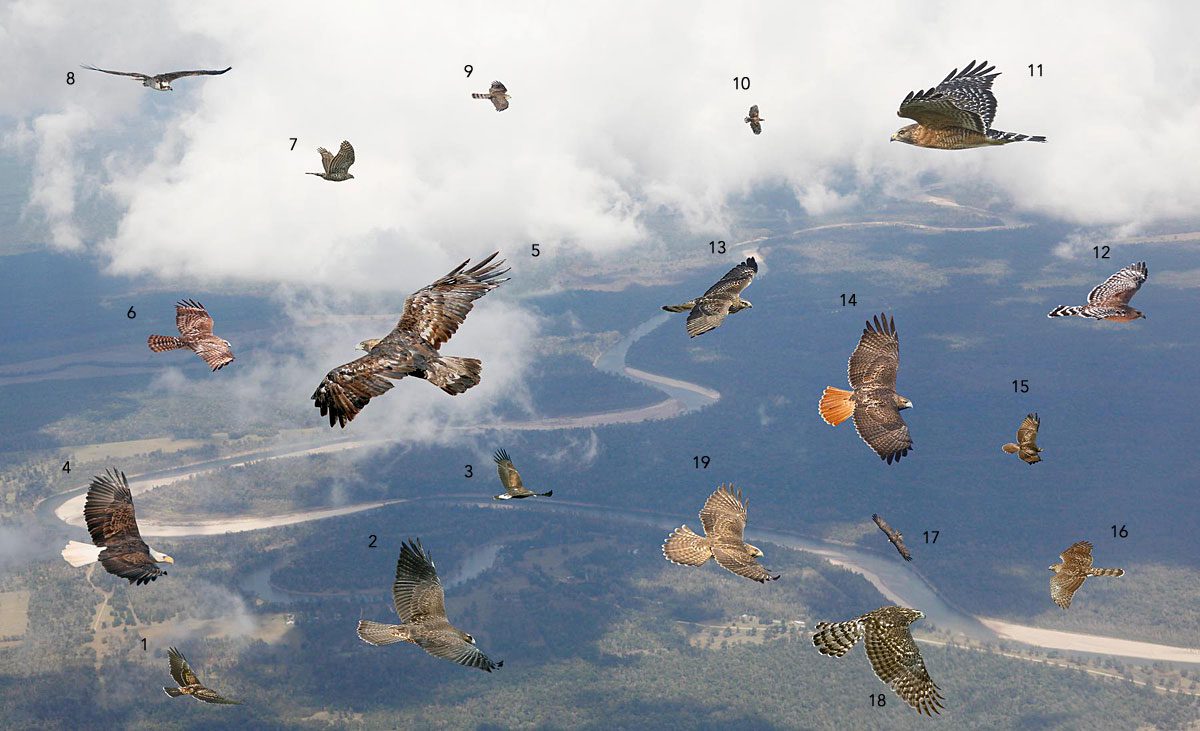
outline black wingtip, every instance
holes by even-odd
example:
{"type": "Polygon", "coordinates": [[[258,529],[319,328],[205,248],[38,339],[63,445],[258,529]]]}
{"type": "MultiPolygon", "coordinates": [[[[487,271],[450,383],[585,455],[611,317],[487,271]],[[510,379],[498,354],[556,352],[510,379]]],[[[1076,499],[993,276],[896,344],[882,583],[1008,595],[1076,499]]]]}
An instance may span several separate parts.
{"type": "Polygon", "coordinates": [[[502,448],[497,450],[494,454],[493,459],[497,464],[501,463],[505,461],[510,461],[509,455],[507,453],[505,449],[502,448]]]}

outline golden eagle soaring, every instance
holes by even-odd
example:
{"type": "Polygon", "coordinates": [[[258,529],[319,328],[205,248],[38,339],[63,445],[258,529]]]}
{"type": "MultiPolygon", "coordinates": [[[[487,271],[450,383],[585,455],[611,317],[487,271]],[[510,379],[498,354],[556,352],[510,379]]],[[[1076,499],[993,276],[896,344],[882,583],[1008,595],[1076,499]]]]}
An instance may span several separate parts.
{"type": "Polygon", "coordinates": [[[471,310],[475,300],[509,279],[500,277],[510,269],[499,269],[505,261],[491,262],[500,252],[496,252],[467,270],[468,259],[446,275],[408,297],[400,321],[385,338],[362,341],[358,346],[366,355],[329,371],[311,397],[322,416],[328,416],[330,426],[339,425],[343,428],[374,398],[394,387],[392,381],[411,375],[429,381],[451,395],[458,395],[479,383],[482,365],[478,359],[440,355],[439,349],[456,331],[471,310]]]}
{"type": "Polygon", "coordinates": [[[70,541],[61,553],[66,561],[76,567],[99,561],[107,572],[139,585],[148,583],[167,573],[155,564],[161,562],[174,564],[174,559],[151,548],[140,538],[131,494],[125,474],[114,469],[93,477],[88,490],[84,510],[85,521],[94,545],[70,541]]]}

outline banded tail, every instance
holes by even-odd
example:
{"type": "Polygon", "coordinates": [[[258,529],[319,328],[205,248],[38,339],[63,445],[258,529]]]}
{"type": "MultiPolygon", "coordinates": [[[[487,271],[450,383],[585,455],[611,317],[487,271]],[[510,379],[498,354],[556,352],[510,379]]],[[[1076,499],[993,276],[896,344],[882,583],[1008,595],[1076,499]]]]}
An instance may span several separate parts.
{"type": "Polygon", "coordinates": [[[448,356],[444,356],[436,360],[430,362],[424,373],[424,378],[451,395],[457,395],[480,383],[482,364],[479,359],[448,356]]]}
{"type": "Polygon", "coordinates": [[[1019,133],[1004,132],[996,129],[990,129],[986,132],[986,136],[996,144],[1007,144],[1013,142],[1038,142],[1043,143],[1047,141],[1045,136],[1035,135],[1027,135],[1019,133]]]}
{"type": "Polygon", "coordinates": [[[151,350],[155,352],[161,352],[178,349],[183,349],[187,347],[185,343],[180,338],[171,336],[151,335],[148,339],[148,345],[151,350]]]}
{"type": "Polygon", "coordinates": [[[710,539],[697,535],[685,525],[672,532],[663,544],[662,550],[665,558],[673,563],[690,566],[700,566],[713,556],[710,539]]]}
{"type": "Polygon", "coordinates": [[[1121,577],[1125,573],[1123,569],[1101,568],[1091,567],[1086,574],[1089,576],[1104,576],[1121,577]]]}
{"type": "Polygon", "coordinates": [[[687,302],[675,305],[669,305],[661,307],[664,311],[676,313],[681,312],[689,312],[695,307],[695,299],[687,302]]]}
{"type": "Polygon", "coordinates": [[[100,554],[104,549],[93,545],[72,540],[71,539],[61,552],[64,559],[73,567],[81,567],[98,561],[100,554]]]}
{"type": "Polygon", "coordinates": [[[852,416],[854,412],[854,405],[851,399],[854,392],[827,386],[822,395],[819,405],[819,411],[822,418],[826,423],[835,426],[841,423],[852,416]]]}
{"type": "Polygon", "coordinates": [[[1052,311],[1048,313],[1047,317],[1059,317],[1074,316],[1089,317],[1084,313],[1085,305],[1079,306],[1061,306],[1055,307],[1052,311]]]}
{"type": "Polygon", "coordinates": [[[408,640],[408,630],[401,625],[390,625],[367,620],[360,620],[357,626],[357,634],[363,641],[376,646],[387,645],[408,640]]]}
{"type": "Polygon", "coordinates": [[[837,623],[819,622],[816,626],[817,632],[813,634],[812,641],[820,653],[828,656],[843,657],[860,640],[865,636],[862,623],[857,620],[851,620],[837,623]]]}
{"type": "Polygon", "coordinates": [[[470,97],[477,99],[491,99],[490,94],[476,93],[472,93],[470,97]]]}
{"type": "Polygon", "coordinates": [[[163,689],[167,695],[174,698],[185,694],[177,687],[164,687],[163,689]]]}

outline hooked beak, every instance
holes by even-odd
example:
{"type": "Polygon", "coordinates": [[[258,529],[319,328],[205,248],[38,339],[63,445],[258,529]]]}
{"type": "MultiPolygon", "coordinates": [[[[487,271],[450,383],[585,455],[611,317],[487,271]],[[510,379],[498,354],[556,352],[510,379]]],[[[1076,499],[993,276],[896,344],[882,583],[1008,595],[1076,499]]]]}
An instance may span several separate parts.
{"type": "Polygon", "coordinates": [[[174,564],[175,563],[174,559],[170,556],[168,555],[164,555],[163,558],[163,562],[174,564]]]}

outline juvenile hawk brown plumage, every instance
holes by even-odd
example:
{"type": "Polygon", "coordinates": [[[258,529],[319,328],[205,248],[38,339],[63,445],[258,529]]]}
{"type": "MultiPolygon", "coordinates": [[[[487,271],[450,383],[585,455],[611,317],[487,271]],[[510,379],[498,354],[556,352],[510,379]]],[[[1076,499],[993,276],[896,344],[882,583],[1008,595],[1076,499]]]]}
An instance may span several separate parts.
{"type": "Polygon", "coordinates": [[[669,312],[689,312],[686,327],[689,337],[696,337],[719,327],[729,314],[754,307],[750,301],[741,298],[740,293],[749,286],[758,270],[758,266],[754,257],[750,257],[731,269],[699,298],[675,305],[662,306],[663,310],[669,312]]]}
{"type": "Polygon", "coordinates": [[[214,372],[231,363],[235,359],[229,341],[216,337],[213,333],[214,320],[201,304],[192,300],[182,300],[176,304],[176,322],[180,337],[156,335],[148,336],[148,347],[155,352],[161,352],[177,349],[190,349],[206,362],[214,372]]]}
{"type": "Polygon", "coordinates": [[[165,693],[172,697],[187,695],[199,701],[214,704],[241,704],[240,702],[224,698],[216,692],[200,683],[198,678],[180,651],[174,647],[170,647],[168,654],[170,674],[178,687],[163,687],[165,693]]]}
{"type": "Polygon", "coordinates": [[[748,116],[744,117],[744,122],[749,124],[753,134],[758,135],[762,132],[761,122],[766,120],[760,117],[759,107],[756,104],[749,108],[748,116]]]}
{"type": "Polygon", "coordinates": [[[699,514],[705,536],[699,536],[684,525],[672,532],[663,544],[662,550],[666,559],[676,564],[699,567],[712,558],[722,567],[738,575],[762,583],[778,579],[780,575],[772,575],[755,560],[764,555],[761,550],[743,540],[747,514],[747,502],[742,500],[741,491],[733,492],[733,486],[722,484],[710,495],[699,514]]]}
{"type": "Polygon", "coordinates": [[[1136,262],[1122,269],[1091,290],[1087,298],[1087,304],[1080,306],[1058,306],[1048,313],[1048,317],[1076,316],[1116,322],[1126,322],[1146,317],[1143,313],[1129,306],[1130,300],[1148,278],[1148,270],[1145,262],[1136,262]]]}
{"type": "Polygon", "coordinates": [[[1001,446],[1003,451],[1010,454],[1017,454],[1020,459],[1031,465],[1041,461],[1040,454],[1042,450],[1036,443],[1036,439],[1040,425],[1040,419],[1036,413],[1029,413],[1022,422],[1016,434],[1016,443],[1007,443],[1001,446]]]}
{"type": "Polygon", "coordinates": [[[323,173],[310,172],[306,173],[320,177],[328,181],[339,182],[355,178],[348,171],[355,161],[355,150],[348,141],[344,140],[341,145],[337,154],[335,155],[322,146],[317,149],[322,161],[323,173]]]}
{"type": "Polygon", "coordinates": [[[1073,544],[1060,555],[1061,563],[1052,565],[1048,567],[1054,574],[1050,582],[1050,591],[1053,601],[1063,609],[1069,608],[1073,595],[1082,585],[1088,576],[1104,576],[1121,577],[1125,573],[1123,569],[1097,568],[1092,566],[1092,544],[1087,541],[1079,541],[1073,544]]]}
{"type": "Polygon", "coordinates": [[[488,93],[472,93],[471,96],[476,99],[486,99],[492,102],[496,111],[501,112],[509,108],[509,99],[512,97],[507,92],[505,85],[501,82],[497,80],[492,82],[488,93]]]}

